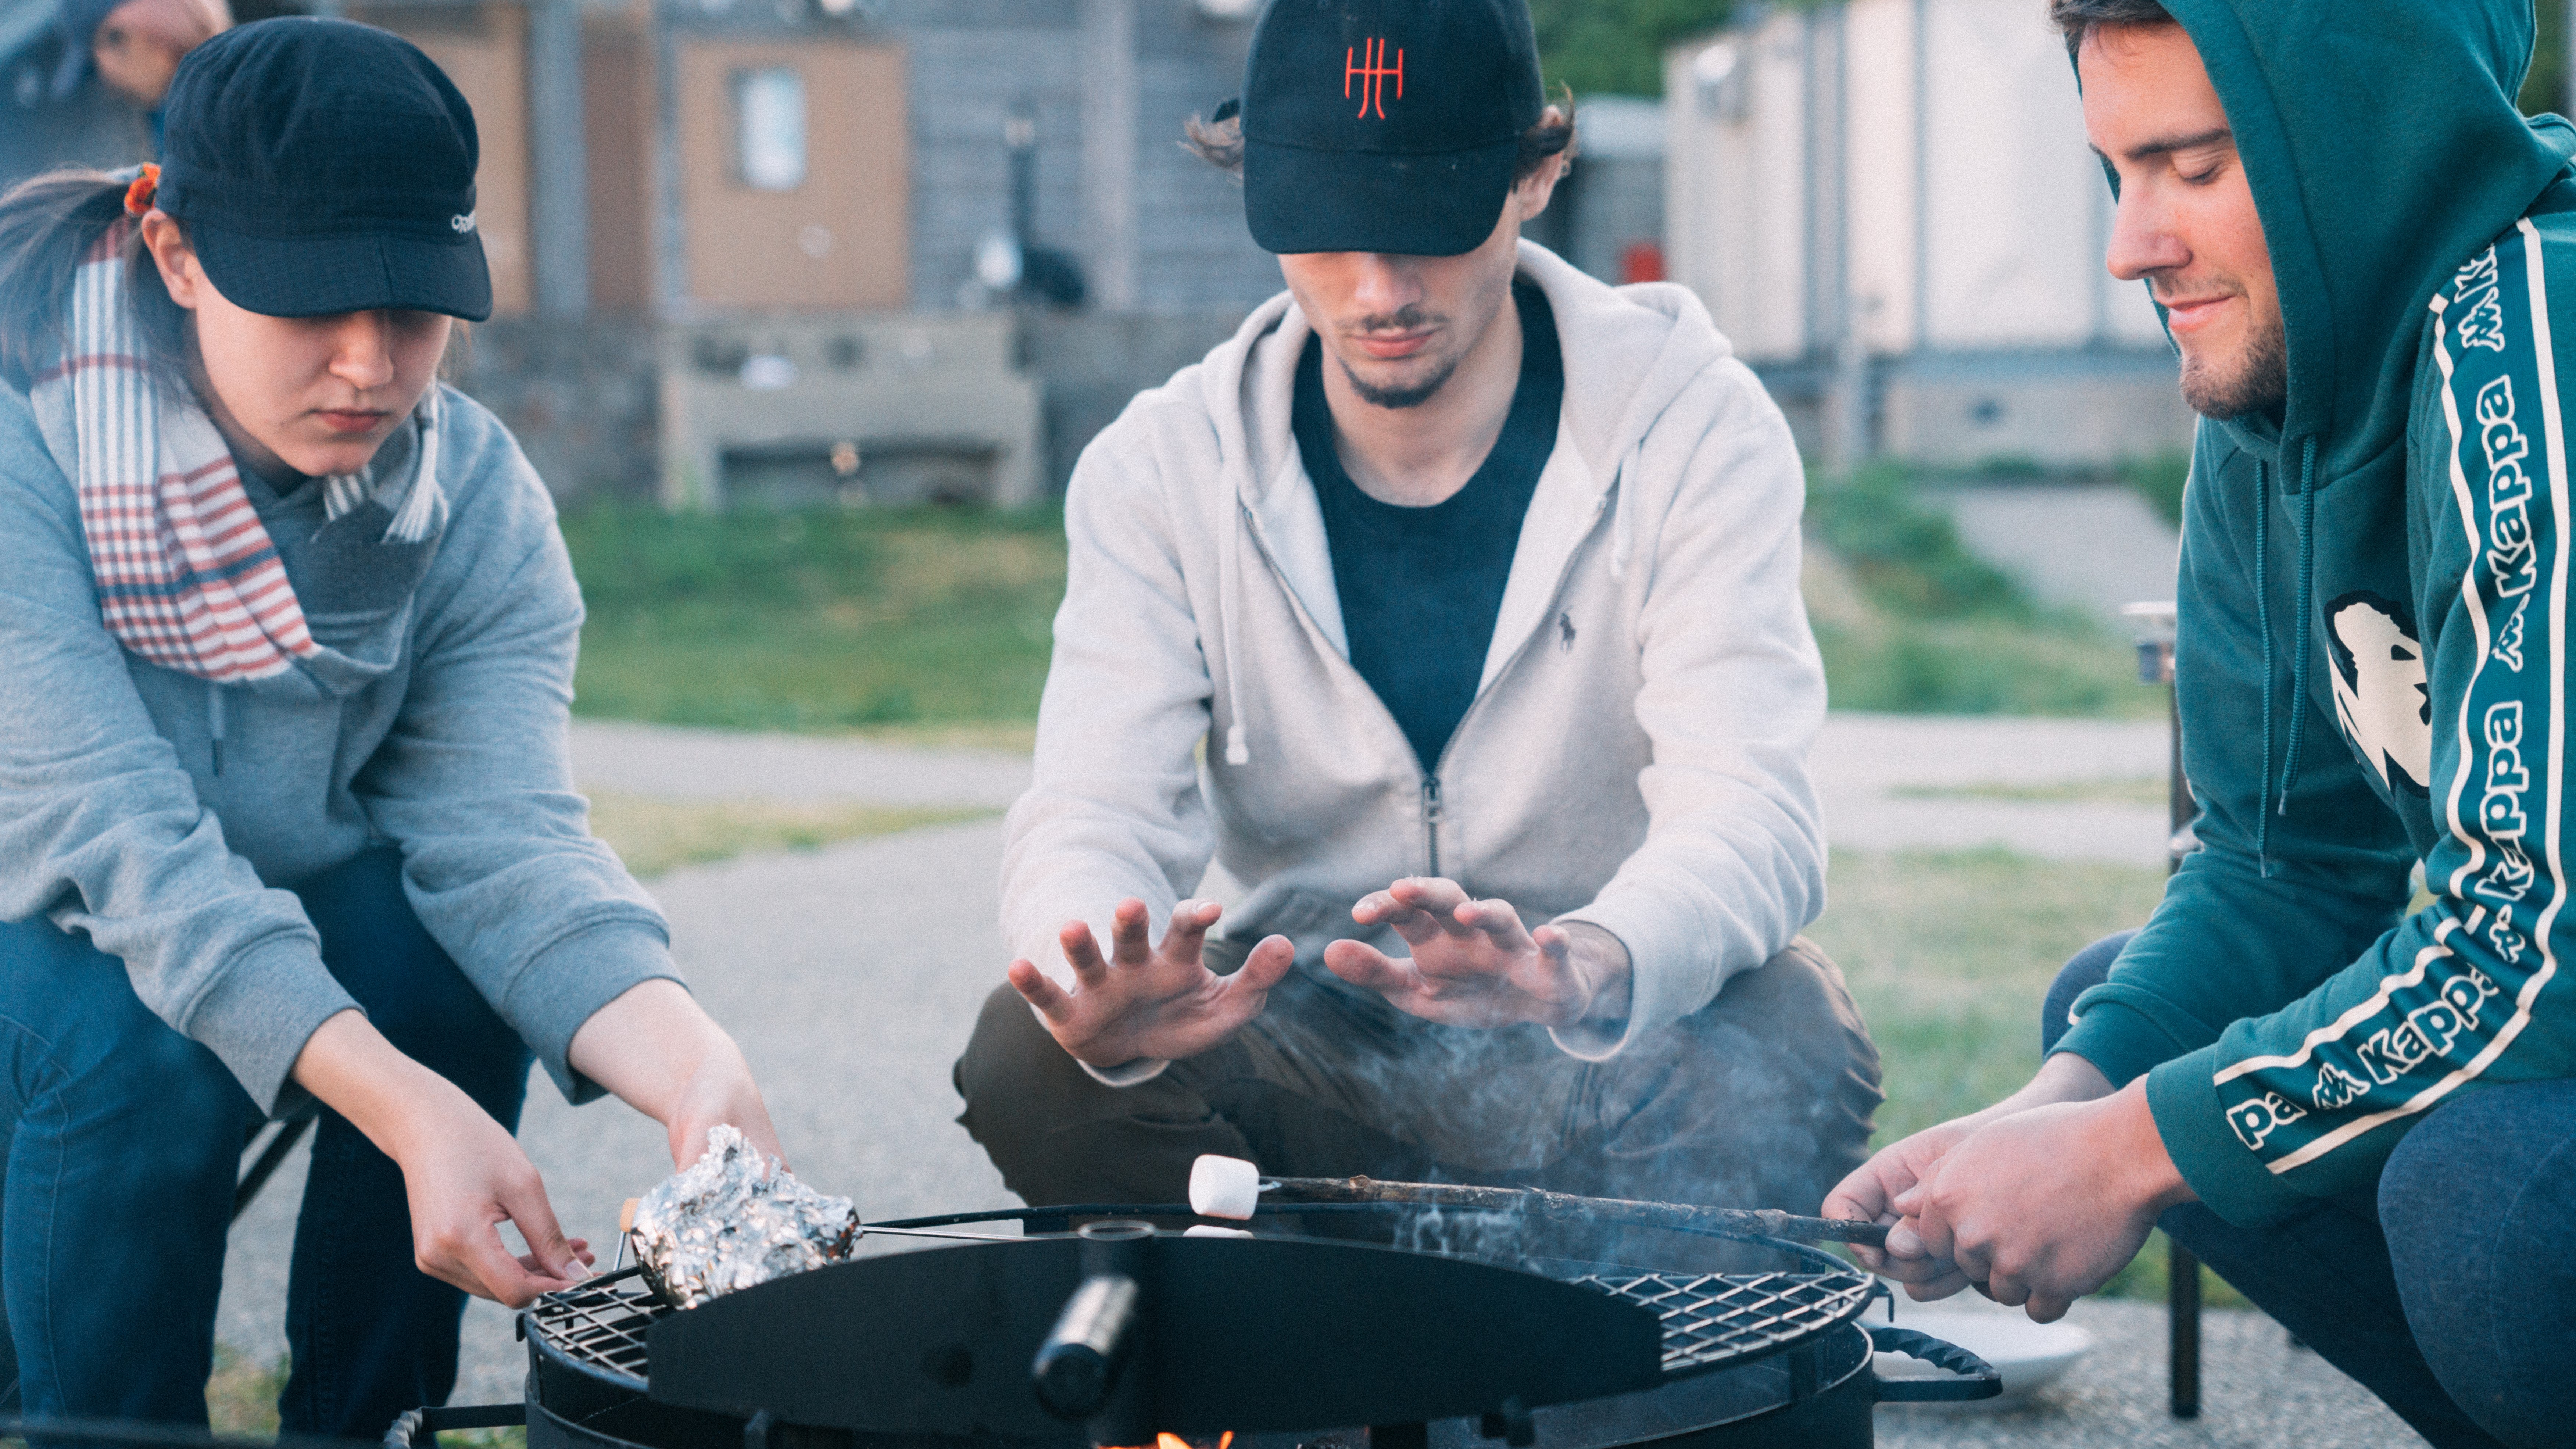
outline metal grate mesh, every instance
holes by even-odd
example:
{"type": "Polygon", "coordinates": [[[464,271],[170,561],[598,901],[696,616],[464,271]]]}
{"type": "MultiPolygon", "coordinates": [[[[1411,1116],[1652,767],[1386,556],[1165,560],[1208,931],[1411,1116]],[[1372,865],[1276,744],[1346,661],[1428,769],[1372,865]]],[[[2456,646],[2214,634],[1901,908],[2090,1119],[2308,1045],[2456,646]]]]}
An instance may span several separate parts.
{"type": "MultiPolygon", "coordinates": [[[[1570,1281],[1650,1309],[1662,1321],[1663,1373],[1682,1376],[1742,1361],[1817,1333],[1860,1314],[1873,1292],[1868,1277],[1848,1269],[1842,1271],[1699,1275],[1630,1271],[1585,1274],[1570,1281]]],[[[530,1312],[531,1331],[573,1364],[641,1392],[647,1385],[646,1335],[652,1323],[673,1310],[656,1297],[635,1268],[540,1298],[530,1312]]]]}
{"type": "Polygon", "coordinates": [[[1872,1296],[1871,1279],[1855,1271],[1690,1275],[1647,1272],[1595,1273],[1572,1281],[1655,1311],[1662,1323],[1663,1372],[1670,1377],[1741,1361],[1817,1333],[1859,1314],[1872,1296]]]}
{"type": "Polygon", "coordinates": [[[580,1368],[637,1391],[646,1389],[647,1365],[646,1335],[653,1322],[673,1310],[654,1293],[635,1266],[570,1289],[541,1296],[529,1311],[529,1328],[541,1341],[580,1368]]]}

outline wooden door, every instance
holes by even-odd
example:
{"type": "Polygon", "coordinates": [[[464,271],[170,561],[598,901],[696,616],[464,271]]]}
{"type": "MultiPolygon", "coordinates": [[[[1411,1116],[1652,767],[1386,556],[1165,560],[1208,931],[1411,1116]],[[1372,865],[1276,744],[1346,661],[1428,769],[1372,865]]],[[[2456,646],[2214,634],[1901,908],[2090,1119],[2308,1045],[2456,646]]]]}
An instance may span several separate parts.
{"type": "Polygon", "coordinates": [[[909,146],[902,52],[896,47],[817,38],[778,42],[691,38],[679,42],[677,99],[687,293],[694,302],[756,308],[899,308],[909,304],[909,146]]]}

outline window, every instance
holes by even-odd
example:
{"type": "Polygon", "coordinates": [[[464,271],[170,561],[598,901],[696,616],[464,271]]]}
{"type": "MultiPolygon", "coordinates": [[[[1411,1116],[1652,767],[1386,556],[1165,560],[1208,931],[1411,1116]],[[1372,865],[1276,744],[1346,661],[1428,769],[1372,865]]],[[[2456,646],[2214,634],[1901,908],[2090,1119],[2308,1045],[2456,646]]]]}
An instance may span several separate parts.
{"type": "Polygon", "coordinates": [[[739,72],[733,78],[737,143],[736,167],[739,178],[754,189],[789,192],[803,186],[807,172],[807,122],[805,88],[800,72],[784,66],[739,72]]]}

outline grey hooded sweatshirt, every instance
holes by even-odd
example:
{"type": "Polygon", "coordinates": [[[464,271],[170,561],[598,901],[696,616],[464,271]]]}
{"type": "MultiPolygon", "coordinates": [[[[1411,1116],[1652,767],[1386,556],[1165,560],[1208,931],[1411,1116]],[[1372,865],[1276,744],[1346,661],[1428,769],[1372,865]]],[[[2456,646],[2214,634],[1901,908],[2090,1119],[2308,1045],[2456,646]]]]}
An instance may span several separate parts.
{"type": "MultiPolygon", "coordinates": [[[[1565,1051],[1595,1061],[1709,1003],[1732,974],[1762,965],[1823,909],[1824,828],[1805,762],[1825,709],[1824,676],[1798,591],[1804,471],[1781,413],[1686,289],[1661,283],[1611,289],[1534,244],[1522,243],[1520,275],[1542,288],[1559,330],[1566,382],[1558,436],[1526,514],[1476,697],[1431,772],[1349,658],[1324,522],[1290,427],[1295,370],[1312,329],[1286,293],[1261,307],[1205,360],[1141,396],[1084,451],[1066,499],[1070,572],[1040,713],[1033,788],[1011,809],[1003,877],[1003,932],[1014,951],[1063,974],[1058,928],[1078,917],[1105,942],[1111,908],[1134,895],[1162,921],[1215,857],[1250,892],[1222,927],[1231,940],[1285,933],[1310,971],[1332,938],[1365,935],[1401,955],[1400,938],[1357,930],[1349,913],[1360,896],[1407,875],[1448,876],[1476,897],[1511,901],[1527,923],[1582,920],[1612,932],[1631,954],[1631,1017],[1556,1031],[1565,1051]]],[[[1123,1085],[1160,1070],[1149,1061],[1098,1075],[1123,1085]]]]}
{"type": "MultiPolygon", "coordinates": [[[[23,393],[0,386],[0,806],[0,922],[47,918],[123,961],[140,1000],[166,1023],[212,1049],[264,1110],[284,1111],[303,1099],[288,1073],[314,1029],[354,1003],[322,964],[317,934],[288,886],[383,842],[402,849],[406,892],[422,923],[575,1102],[599,1095],[566,1061],[572,1035],[593,1011],[644,979],[674,978],[662,915],[611,852],[587,833],[587,803],[571,789],[566,730],[582,605],[547,493],[502,424],[462,394],[445,394],[439,475],[449,503],[444,531],[425,548],[371,545],[355,512],[326,529],[321,479],[280,498],[244,469],[244,486],[284,562],[321,652],[278,677],[222,688],[134,657],[105,630],[69,472],[70,437],[47,437],[23,393]]],[[[377,457],[380,470],[417,441],[407,424],[377,457]]]]}

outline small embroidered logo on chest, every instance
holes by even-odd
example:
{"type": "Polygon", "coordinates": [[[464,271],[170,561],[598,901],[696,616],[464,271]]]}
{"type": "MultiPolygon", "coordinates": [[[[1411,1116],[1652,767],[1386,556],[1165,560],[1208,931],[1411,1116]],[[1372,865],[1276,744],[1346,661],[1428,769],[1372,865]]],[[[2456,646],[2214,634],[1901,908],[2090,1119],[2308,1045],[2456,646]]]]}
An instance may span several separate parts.
{"type": "Polygon", "coordinates": [[[1559,634],[1558,643],[1561,653],[1571,653],[1577,638],[1577,631],[1570,618],[1570,613],[1561,612],[1559,620],[1557,621],[1559,634]]]}
{"type": "Polygon", "coordinates": [[[2375,594],[2356,592],[2340,596],[2326,605],[2334,703],[2340,725],[2364,763],[2391,793],[2402,791],[2420,797],[2428,795],[2431,758],[2430,702],[2422,649],[2403,607],[2375,594]]]}

